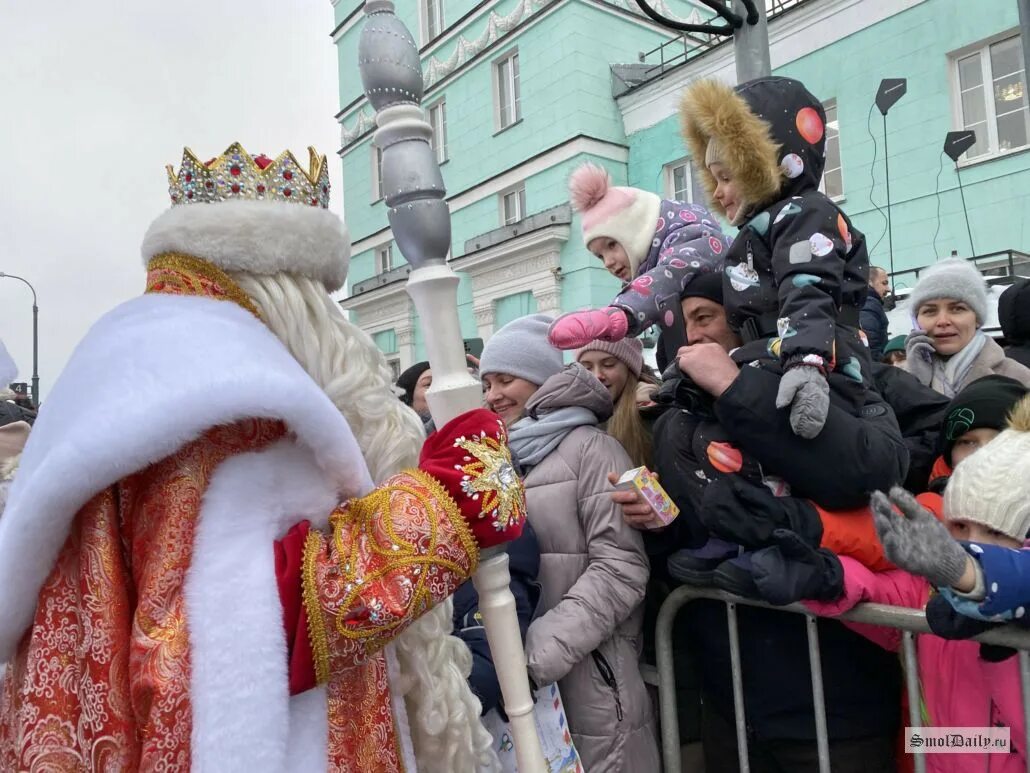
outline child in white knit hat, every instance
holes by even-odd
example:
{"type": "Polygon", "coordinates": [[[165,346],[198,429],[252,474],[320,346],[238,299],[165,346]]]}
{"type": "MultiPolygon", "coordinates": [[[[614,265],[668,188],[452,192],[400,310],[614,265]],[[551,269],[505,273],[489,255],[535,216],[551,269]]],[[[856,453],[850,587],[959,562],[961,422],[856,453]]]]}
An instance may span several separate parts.
{"type": "Polygon", "coordinates": [[[1030,602],[1030,551],[1023,548],[1030,526],[1030,398],[1025,396],[1013,409],[1006,429],[982,448],[957,465],[944,493],[944,506],[947,528],[915,503],[902,489],[892,490],[890,500],[899,508],[903,517],[894,516],[886,496],[875,493],[873,504],[877,528],[888,558],[899,567],[928,578],[959,613],[982,620],[1022,619],[1030,602]]]}

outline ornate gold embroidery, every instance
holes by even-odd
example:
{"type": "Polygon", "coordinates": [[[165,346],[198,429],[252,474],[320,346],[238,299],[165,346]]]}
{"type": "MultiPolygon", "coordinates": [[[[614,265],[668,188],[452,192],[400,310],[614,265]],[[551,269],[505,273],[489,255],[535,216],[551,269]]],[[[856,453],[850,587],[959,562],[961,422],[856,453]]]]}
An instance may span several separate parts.
{"type": "Polygon", "coordinates": [[[400,773],[404,770],[397,731],[391,705],[389,678],[385,650],[371,655],[364,667],[348,669],[334,676],[327,689],[329,744],[329,772],[334,773],[400,773]]]}
{"type": "Polygon", "coordinates": [[[514,468],[507,442],[507,438],[503,423],[499,421],[499,439],[484,434],[456,438],[454,445],[471,455],[464,457],[465,465],[455,465],[463,474],[462,491],[473,500],[480,500],[480,518],[490,517],[495,528],[500,531],[525,520],[521,482],[514,468]]]}
{"type": "Polygon", "coordinates": [[[252,420],[214,428],[176,453],[100,492],[77,513],[65,544],[39,596],[36,614],[4,683],[0,707],[0,770],[189,770],[192,725],[190,646],[183,585],[191,563],[198,509],[213,472],[229,456],[260,449],[283,436],[286,426],[276,421],[252,420]]]}
{"type": "Polygon", "coordinates": [[[193,295],[231,301],[244,308],[260,320],[261,316],[254,302],[232,279],[226,272],[209,262],[190,255],[178,253],[163,253],[151,259],[148,265],[147,283],[146,292],[179,295],[193,295]]]}
{"type": "Polygon", "coordinates": [[[312,530],[304,549],[303,595],[315,657],[316,676],[320,682],[368,660],[369,656],[402,631],[414,619],[445,598],[470,576],[479,562],[476,544],[456,505],[439,483],[422,471],[415,470],[396,475],[370,494],[342,505],[330,517],[331,535],[312,530]]]}
{"type": "Polygon", "coordinates": [[[329,651],[325,620],[319,602],[317,588],[317,563],[322,544],[322,536],[314,530],[307,534],[303,551],[303,603],[307,613],[309,634],[311,642],[317,683],[322,684],[330,680],[329,651]]]}

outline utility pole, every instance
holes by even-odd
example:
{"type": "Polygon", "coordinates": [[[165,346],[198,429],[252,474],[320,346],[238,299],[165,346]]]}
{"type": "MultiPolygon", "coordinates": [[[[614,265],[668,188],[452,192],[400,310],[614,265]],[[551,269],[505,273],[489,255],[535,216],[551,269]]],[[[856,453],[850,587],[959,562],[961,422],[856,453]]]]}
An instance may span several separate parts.
{"type": "Polygon", "coordinates": [[[0,278],[11,278],[22,282],[29,287],[33,297],[33,355],[32,398],[33,408],[38,410],[39,404],[39,386],[38,363],[38,307],[36,293],[30,282],[22,277],[0,272],[0,278]]]}
{"type": "Polygon", "coordinates": [[[765,0],[752,0],[746,4],[743,0],[733,0],[734,11],[745,19],[745,23],[734,31],[734,50],[737,79],[739,84],[757,78],[771,76],[771,69],[767,19],[765,4],[765,0]]]}
{"type": "Polygon", "coordinates": [[[704,5],[712,9],[724,23],[720,24],[706,23],[694,24],[669,18],[652,8],[647,0],[636,0],[637,4],[648,17],[664,26],[677,31],[734,38],[736,70],[738,82],[771,75],[765,0],[731,0],[732,9],[725,0],[698,0],[704,5]]]}

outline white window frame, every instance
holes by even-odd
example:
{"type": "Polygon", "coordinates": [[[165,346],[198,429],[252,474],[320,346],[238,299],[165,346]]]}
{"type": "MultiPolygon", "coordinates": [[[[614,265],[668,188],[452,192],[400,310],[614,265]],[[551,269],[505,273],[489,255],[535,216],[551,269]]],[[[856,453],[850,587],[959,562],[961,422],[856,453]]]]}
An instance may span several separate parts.
{"type": "Polygon", "coordinates": [[[526,195],[525,184],[523,183],[500,192],[498,195],[499,216],[502,227],[512,225],[521,221],[527,216],[526,207],[526,195]],[[509,214],[506,208],[506,201],[508,197],[515,195],[515,215],[514,219],[509,218],[509,214]]]}
{"type": "Polygon", "coordinates": [[[382,150],[373,142],[371,145],[371,177],[372,199],[373,204],[378,202],[384,198],[383,172],[382,167],[382,150]]]}
{"type": "Polygon", "coordinates": [[[664,189],[666,198],[673,200],[678,200],[693,204],[706,205],[702,187],[699,180],[694,180],[695,172],[690,157],[685,157],[667,164],[663,168],[665,182],[664,189]],[[685,168],[687,183],[687,198],[678,198],[675,182],[676,169],[685,168]],[[699,201],[695,199],[695,185],[703,197],[699,201]]]}
{"type": "MultiPolygon", "coordinates": [[[[952,105],[952,122],[954,130],[961,131],[965,129],[965,124],[962,107],[959,62],[975,54],[980,56],[981,75],[987,133],[987,151],[971,158],[963,154],[959,162],[960,166],[978,163],[1025,150],[1030,147],[1030,132],[1027,144],[1013,148],[1001,149],[999,145],[997,120],[993,92],[994,75],[990,55],[991,46],[1014,38],[1019,39],[1020,35],[1019,28],[1014,28],[949,54],[949,69],[950,93],[952,105]]],[[[1024,96],[1030,89],[1028,74],[1024,68],[1023,75],[1024,96]]]]}
{"type": "Polygon", "coordinates": [[[495,123],[498,132],[517,124],[522,120],[521,101],[521,74],[518,49],[515,47],[493,62],[493,78],[495,123]],[[510,111],[505,111],[501,101],[501,94],[502,84],[506,84],[511,95],[511,107],[510,111]]]}
{"type": "Polygon", "coordinates": [[[827,114],[827,119],[825,131],[827,145],[828,143],[831,124],[837,136],[838,156],[839,166],[835,167],[830,167],[831,170],[836,169],[840,171],[841,187],[840,193],[835,195],[831,195],[827,193],[825,185],[825,178],[827,169],[825,166],[819,184],[819,190],[836,202],[844,201],[846,197],[843,176],[843,160],[841,152],[838,105],[836,98],[824,101],[823,106],[824,110],[827,114]],[[833,121],[830,121],[828,115],[832,109],[836,117],[833,121]]]}
{"type": "Polygon", "coordinates": [[[422,46],[427,45],[440,36],[446,29],[444,0],[419,0],[420,29],[422,46]],[[431,18],[430,13],[431,9],[435,10],[436,22],[436,29],[430,24],[431,18]]]}
{"type": "Polygon", "coordinates": [[[390,241],[375,248],[375,272],[377,275],[386,273],[394,268],[393,251],[394,242],[390,241]]]}
{"type": "Polygon", "coordinates": [[[427,118],[433,130],[433,134],[431,142],[438,164],[442,164],[448,160],[447,137],[446,99],[441,98],[426,109],[427,118]]]}

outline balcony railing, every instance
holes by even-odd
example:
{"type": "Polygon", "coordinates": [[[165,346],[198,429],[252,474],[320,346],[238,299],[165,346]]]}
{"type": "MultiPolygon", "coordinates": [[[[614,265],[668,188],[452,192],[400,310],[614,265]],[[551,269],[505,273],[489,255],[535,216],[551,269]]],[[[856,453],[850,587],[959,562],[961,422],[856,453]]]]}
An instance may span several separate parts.
{"type": "MultiPolygon", "coordinates": [[[[1015,277],[1030,277],[1030,254],[1018,250],[1010,249],[973,256],[966,259],[973,263],[990,285],[1015,277]]],[[[932,264],[894,272],[888,274],[896,294],[900,298],[906,296],[916,284],[921,272],[929,268],[932,264]]]]}
{"type": "MultiPolygon", "coordinates": [[[[711,34],[685,33],[678,38],[668,41],[649,51],[639,53],[639,62],[648,67],[644,68],[637,67],[632,82],[627,82],[625,88],[615,95],[620,96],[663,76],[666,72],[683,64],[732,39],[723,36],[711,34]]],[[[790,11],[815,0],[766,0],[768,21],[770,22],[790,11]]],[[[719,18],[713,15],[712,20],[719,18]]]]}

